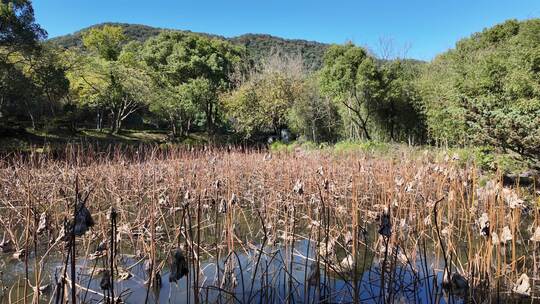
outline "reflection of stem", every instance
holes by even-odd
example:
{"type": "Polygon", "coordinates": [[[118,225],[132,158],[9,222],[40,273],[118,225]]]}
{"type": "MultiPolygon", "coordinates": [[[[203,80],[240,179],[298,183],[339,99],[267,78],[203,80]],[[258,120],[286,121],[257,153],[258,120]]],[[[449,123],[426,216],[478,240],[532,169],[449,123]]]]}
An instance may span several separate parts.
{"type": "Polygon", "coordinates": [[[379,294],[380,299],[382,299],[384,304],[386,302],[385,281],[386,264],[387,260],[388,253],[389,237],[385,236],[383,236],[384,240],[385,251],[383,261],[381,268],[381,281],[380,296],[379,294]]]}
{"type": "Polygon", "coordinates": [[[73,210],[73,219],[71,233],[71,241],[70,239],[71,245],[71,281],[73,282],[71,290],[71,299],[73,304],[76,304],[76,297],[75,272],[76,274],[75,267],[76,260],[75,256],[76,252],[75,235],[75,229],[77,218],[77,208],[79,197],[79,193],[78,176],[76,176],[75,198],[73,210]]]}
{"type": "Polygon", "coordinates": [[[111,229],[110,250],[110,284],[111,292],[110,290],[112,300],[114,304],[115,299],[114,288],[114,263],[116,252],[116,219],[117,213],[116,215],[116,210],[113,208],[111,211],[111,229]]]}
{"type": "Polygon", "coordinates": [[[437,209],[438,203],[439,203],[445,198],[441,198],[435,202],[433,209],[434,215],[434,222],[437,234],[438,239],[440,244],[443,255],[444,262],[445,264],[445,270],[448,271],[449,271],[448,266],[448,262],[444,245],[443,241],[440,235],[440,231],[438,225],[438,220],[437,222],[438,214],[437,209]]]}
{"type": "Polygon", "coordinates": [[[353,265],[352,270],[353,268],[353,303],[358,304],[359,303],[358,286],[357,262],[358,256],[357,252],[358,236],[358,201],[357,197],[358,195],[355,181],[353,179],[352,186],[352,204],[351,208],[352,220],[352,247],[353,265]]]}
{"type": "Polygon", "coordinates": [[[255,266],[253,275],[252,277],[250,291],[248,299],[248,303],[251,303],[254,284],[258,269],[263,252],[263,250],[266,244],[268,238],[268,234],[266,229],[266,225],[264,220],[259,210],[257,208],[257,213],[260,220],[264,235],[259,252],[255,266]]]}
{"type": "MultiPolygon", "coordinates": [[[[438,216],[437,209],[438,203],[439,203],[445,198],[441,198],[435,202],[433,209],[435,226],[438,238],[441,248],[445,265],[445,272],[447,275],[449,280],[451,280],[451,274],[450,272],[448,260],[446,254],[447,254],[444,245],[443,241],[440,235],[440,231],[438,226],[438,222],[437,220],[438,216]]],[[[453,302],[452,287],[453,289],[452,284],[449,284],[450,290],[450,296],[451,302],[453,302]]],[[[443,282],[444,280],[444,273],[443,275],[443,282]]]]}

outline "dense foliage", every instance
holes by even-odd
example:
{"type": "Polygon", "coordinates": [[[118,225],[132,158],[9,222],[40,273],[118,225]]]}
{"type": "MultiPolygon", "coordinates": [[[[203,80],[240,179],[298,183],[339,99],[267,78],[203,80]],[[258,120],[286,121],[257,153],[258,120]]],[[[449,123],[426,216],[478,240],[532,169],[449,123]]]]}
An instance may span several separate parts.
{"type": "Polygon", "coordinates": [[[423,91],[425,111],[432,138],[440,141],[444,140],[454,144],[487,144],[516,152],[524,156],[540,159],[540,20],[534,19],[521,22],[511,20],[459,41],[455,49],[439,56],[427,67],[418,85],[423,91]]]}
{"type": "MultiPolygon", "coordinates": [[[[188,113],[190,108],[194,107],[203,114],[207,131],[214,132],[220,116],[220,109],[218,103],[219,94],[231,88],[232,82],[231,76],[241,65],[241,60],[245,57],[244,50],[225,41],[196,35],[176,32],[165,32],[147,41],[142,49],[143,57],[157,84],[157,89],[164,88],[169,92],[176,91],[176,96],[173,100],[167,99],[165,108],[172,108],[177,114],[188,113]]],[[[171,124],[175,125],[179,121],[184,120],[188,117],[174,116],[168,115],[171,124]]],[[[159,110],[159,114],[166,114],[159,110]]]]}
{"type": "Polygon", "coordinates": [[[278,134],[280,130],[287,127],[287,115],[294,104],[305,97],[304,80],[305,75],[302,70],[302,61],[297,59],[280,57],[276,54],[268,60],[260,70],[250,76],[238,89],[231,92],[224,100],[227,113],[236,131],[249,138],[255,134],[263,132],[278,134]]]}
{"type": "Polygon", "coordinates": [[[42,46],[39,42],[46,37],[46,32],[39,25],[35,23],[33,11],[30,1],[22,0],[2,0],[0,4],[0,115],[1,120],[0,127],[5,126],[6,122],[20,119],[30,121],[34,128],[42,116],[58,114],[59,109],[57,102],[67,93],[68,83],[64,75],[65,68],[60,61],[56,51],[42,46]]]}
{"type": "MultiPolygon", "coordinates": [[[[327,44],[311,41],[292,39],[285,39],[269,35],[259,34],[247,34],[230,38],[226,38],[214,35],[203,33],[197,33],[197,35],[230,41],[233,44],[245,47],[249,55],[250,60],[256,63],[261,63],[265,59],[277,51],[281,52],[284,56],[292,56],[298,54],[302,56],[306,68],[310,70],[317,70],[322,66],[323,56],[328,46],[327,44]]],[[[119,23],[104,23],[87,28],[73,34],[66,35],[50,39],[49,43],[61,48],[83,47],[82,37],[86,31],[107,26],[113,26],[121,28],[128,39],[143,42],[164,32],[169,30],[142,25],[119,23]]],[[[191,33],[190,31],[174,30],[176,32],[187,34],[191,33]]]]}
{"type": "Polygon", "coordinates": [[[117,133],[126,127],[167,129],[173,139],[202,131],[215,135],[231,134],[238,140],[254,141],[291,132],[294,138],[322,142],[356,139],[453,145],[458,146],[478,145],[501,149],[531,159],[540,159],[540,19],[521,21],[511,20],[459,41],[455,48],[426,63],[400,58],[378,58],[366,50],[351,43],[330,46],[301,40],[288,40],[265,35],[248,35],[227,39],[217,36],[159,29],[140,25],[105,24],[89,28],[77,33],[43,42],[47,34],[34,20],[31,2],[23,0],[2,0],[0,5],[0,114],[2,131],[18,125],[27,128],[54,130],[60,128],[76,132],[81,128],[94,128],[117,133]]]}
{"type": "Polygon", "coordinates": [[[400,60],[378,62],[363,49],[350,43],[342,46],[332,46],[325,55],[324,66],[321,72],[321,88],[325,94],[329,96],[339,104],[342,109],[342,114],[348,126],[348,137],[374,139],[373,133],[377,133],[380,139],[400,140],[414,134],[421,137],[423,129],[423,121],[417,105],[419,96],[411,82],[415,75],[413,67],[400,60]]]}

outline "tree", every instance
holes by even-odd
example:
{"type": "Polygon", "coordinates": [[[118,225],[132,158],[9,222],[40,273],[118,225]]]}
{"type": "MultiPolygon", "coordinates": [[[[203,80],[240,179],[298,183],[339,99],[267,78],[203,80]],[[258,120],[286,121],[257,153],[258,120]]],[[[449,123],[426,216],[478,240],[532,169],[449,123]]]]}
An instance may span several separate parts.
{"type": "Polygon", "coordinates": [[[449,62],[453,53],[448,53],[437,56],[431,63],[422,67],[420,75],[415,82],[418,91],[420,96],[420,106],[427,125],[428,138],[435,144],[460,145],[462,146],[470,142],[470,135],[465,116],[465,111],[458,99],[458,94],[454,79],[457,77],[457,72],[449,62]]]}
{"type": "MultiPolygon", "coordinates": [[[[185,84],[191,84],[184,87],[184,90],[189,89],[197,90],[190,95],[199,97],[194,102],[199,111],[204,114],[207,131],[214,132],[220,112],[218,100],[219,93],[228,90],[232,85],[231,75],[245,56],[245,50],[222,40],[209,38],[199,35],[176,32],[163,32],[158,36],[147,41],[144,46],[144,59],[151,71],[156,84],[160,87],[175,90],[185,84]]],[[[177,100],[184,105],[185,101],[177,100]]]]}
{"type": "Polygon", "coordinates": [[[39,48],[38,42],[46,37],[47,33],[35,22],[34,13],[30,0],[2,0],[0,3],[0,46],[9,50],[8,54],[12,52],[28,52],[33,51],[39,48]]]}
{"type": "Polygon", "coordinates": [[[375,109],[374,119],[383,132],[387,134],[388,138],[392,141],[398,141],[408,139],[412,137],[422,140],[424,136],[425,127],[424,120],[421,110],[419,93],[414,85],[414,80],[419,76],[419,70],[416,63],[399,59],[394,60],[384,61],[379,68],[382,76],[382,82],[380,85],[382,93],[380,101],[374,105],[375,109]]]}
{"type": "Polygon", "coordinates": [[[192,97],[190,84],[183,84],[177,87],[169,86],[160,86],[153,90],[153,97],[149,107],[150,111],[162,118],[166,120],[169,125],[171,131],[171,135],[175,137],[187,135],[196,116],[197,112],[196,102],[192,97]]]}
{"type": "Polygon", "coordinates": [[[485,30],[457,43],[456,48],[438,57],[428,68],[435,71],[421,85],[428,122],[429,130],[448,130],[455,126],[465,137],[467,142],[498,147],[532,159],[540,160],[540,91],[540,20],[534,19],[520,22],[512,20],[485,30]],[[437,102],[437,94],[433,90],[441,87],[440,99],[446,103],[437,102]]]}
{"type": "Polygon", "coordinates": [[[252,72],[250,76],[238,89],[225,97],[224,102],[227,114],[236,130],[248,138],[258,132],[264,132],[271,131],[275,134],[287,126],[289,113],[294,104],[304,97],[305,93],[303,62],[300,57],[283,57],[276,53],[267,59],[259,71],[252,72]]]}
{"type": "Polygon", "coordinates": [[[51,115],[55,117],[57,110],[58,102],[69,93],[69,82],[66,76],[67,67],[62,62],[60,54],[54,49],[48,48],[44,48],[39,57],[35,61],[33,65],[32,81],[40,91],[41,94],[49,109],[51,115]]]}
{"type": "Polygon", "coordinates": [[[310,77],[305,80],[304,85],[304,93],[302,97],[297,99],[290,110],[287,118],[288,124],[294,133],[298,134],[314,142],[333,142],[339,138],[342,127],[342,123],[337,106],[330,98],[323,96],[320,92],[320,88],[317,77],[310,77]]]}
{"type": "Polygon", "coordinates": [[[104,59],[108,61],[116,61],[122,49],[121,45],[126,39],[122,28],[118,26],[105,25],[100,28],[93,28],[91,29],[83,35],[83,45],[87,48],[95,52],[104,59]]]}
{"type": "Polygon", "coordinates": [[[82,104],[86,104],[96,109],[97,114],[98,128],[100,128],[104,109],[110,113],[110,125],[112,134],[120,131],[124,120],[147,104],[151,98],[150,85],[151,81],[145,67],[141,62],[139,50],[135,45],[128,43],[120,53],[121,46],[124,38],[120,27],[104,26],[103,28],[93,29],[83,35],[84,46],[92,52],[88,55],[76,55],[74,68],[70,73],[72,84],[72,89],[81,101],[82,104]]]}
{"type": "Polygon", "coordinates": [[[4,118],[21,116],[25,114],[24,101],[28,100],[32,100],[32,95],[36,88],[20,68],[10,62],[0,61],[0,117],[4,118]]]}
{"type": "Polygon", "coordinates": [[[259,132],[268,124],[264,115],[263,111],[259,111],[262,107],[260,103],[260,99],[255,85],[251,83],[247,83],[242,85],[235,90],[224,96],[223,101],[227,115],[233,126],[236,132],[242,134],[245,138],[249,138],[257,132],[259,132]]]}
{"type": "Polygon", "coordinates": [[[46,33],[35,21],[31,1],[21,0],[1,0],[0,5],[0,76],[2,80],[0,84],[0,116],[6,117],[20,117],[23,113],[31,119],[33,127],[35,124],[35,117],[41,109],[42,97],[47,96],[50,106],[54,99],[59,99],[63,93],[62,86],[66,83],[62,83],[65,78],[61,67],[54,67],[57,63],[54,59],[53,52],[42,48],[39,42],[46,37],[46,33]]]}
{"type": "MultiPolygon", "coordinates": [[[[368,56],[365,50],[350,43],[343,45],[335,45],[330,47],[326,53],[324,59],[324,65],[320,73],[320,80],[322,92],[343,106],[348,120],[352,122],[352,126],[361,131],[366,139],[371,139],[369,127],[376,104],[380,101],[383,92],[381,88],[382,76],[377,67],[374,59],[368,56]]],[[[351,137],[359,133],[351,127],[351,137]]]]}

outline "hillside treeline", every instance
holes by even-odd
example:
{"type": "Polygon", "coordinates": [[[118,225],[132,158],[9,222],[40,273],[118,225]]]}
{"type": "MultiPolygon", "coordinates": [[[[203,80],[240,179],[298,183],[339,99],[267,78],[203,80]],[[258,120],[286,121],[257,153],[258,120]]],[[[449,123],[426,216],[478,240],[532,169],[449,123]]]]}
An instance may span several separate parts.
{"type": "Polygon", "coordinates": [[[507,21],[457,42],[456,47],[426,63],[398,58],[379,58],[369,51],[353,44],[311,47],[313,43],[295,49],[290,43],[271,36],[247,36],[231,39],[189,32],[148,29],[137,34],[132,26],[127,34],[125,26],[110,24],[93,27],[72,36],[46,41],[47,32],[35,22],[30,0],[0,2],[0,126],[4,131],[16,128],[31,128],[52,131],[60,128],[74,132],[81,128],[95,128],[104,132],[118,133],[124,128],[147,128],[168,130],[171,139],[180,138],[194,132],[206,132],[214,135],[231,134],[239,141],[256,141],[289,129],[295,138],[319,142],[359,139],[457,146],[486,145],[533,159],[540,159],[540,20],[507,21]]]}

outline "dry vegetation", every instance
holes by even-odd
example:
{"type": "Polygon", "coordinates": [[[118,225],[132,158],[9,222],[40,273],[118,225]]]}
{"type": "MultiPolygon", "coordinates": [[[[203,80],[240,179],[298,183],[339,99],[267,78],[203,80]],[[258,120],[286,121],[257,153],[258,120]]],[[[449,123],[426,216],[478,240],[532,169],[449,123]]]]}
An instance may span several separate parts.
{"type": "Polygon", "coordinates": [[[438,163],[428,154],[414,154],[404,149],[384,158],[361,152],[339,153],[319,151],[268,154],[264,152],[231,149],[167,150],[146,147],[138,150],[97,152],[91,149],[68,148],[63,155],[35,154],[6,157],[0,164],[0,265],[4,270],[0,279],[0,302],[15,303],[45,301],[54,303],[103,301],[148,302],[327,302],[459,302],[465,299],[525,299],[528,303],[539,297],[540,224],[537,194],[534,189],[505,188],[499,180],[482,178],[473,164],[460,164],[450,157],[438,163]],[[135,282],[139,288],[125,288],[125,281],[135,282]],[[160,288],[169,288],[164,298],[160,288]]]}

